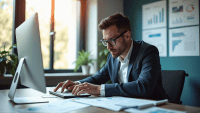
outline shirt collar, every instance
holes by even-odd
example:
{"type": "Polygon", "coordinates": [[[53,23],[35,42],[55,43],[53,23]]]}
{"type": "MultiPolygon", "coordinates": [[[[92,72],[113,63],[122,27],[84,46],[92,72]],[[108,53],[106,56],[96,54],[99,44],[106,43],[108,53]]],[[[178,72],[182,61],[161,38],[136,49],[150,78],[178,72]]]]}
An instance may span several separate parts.
{"type": "Polygon", "coordinates": [[[133,41],[131,40],[132,41],[131,46],[125,58],[124,59],[123,61],[122,59],[119,55],[118,60],[122,63],[124,63],[130,60],[131,52],[132,54],[133,45],[133,41]]]}

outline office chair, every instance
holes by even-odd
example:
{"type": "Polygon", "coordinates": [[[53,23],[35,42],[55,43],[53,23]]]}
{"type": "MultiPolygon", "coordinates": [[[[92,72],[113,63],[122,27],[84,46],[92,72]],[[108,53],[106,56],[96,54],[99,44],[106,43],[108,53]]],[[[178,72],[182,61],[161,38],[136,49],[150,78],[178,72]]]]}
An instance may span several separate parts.
{"type": "Polygon", "coordinates": [[[180,99],[182,92],[184,84],[185,78],[185,76],[188,76],[187,72],[186,74],[185,71],[181,70],[161,70],[162,80],[163,88],[164,88],[166,92],[169,97],[169,102],[178,104],[182,104],[182,101],[180,99]]]}

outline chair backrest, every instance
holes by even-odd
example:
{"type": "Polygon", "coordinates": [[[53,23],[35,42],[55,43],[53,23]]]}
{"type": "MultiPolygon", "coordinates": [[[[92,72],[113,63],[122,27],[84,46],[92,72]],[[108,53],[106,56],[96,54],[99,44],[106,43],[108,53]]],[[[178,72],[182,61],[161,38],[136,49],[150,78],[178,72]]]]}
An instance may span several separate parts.
{"type": "Polygon", "coordinates": [[[184,84],[185,78],[185,76],[188,76],[187,72],[186,74],[185,71],[181,70],[161,70],[162,80],[163,87],[168,95],[169,97],[169,102],[180,104],[182,104],[182,101],[180,99],[182,92],[184,84]]]}

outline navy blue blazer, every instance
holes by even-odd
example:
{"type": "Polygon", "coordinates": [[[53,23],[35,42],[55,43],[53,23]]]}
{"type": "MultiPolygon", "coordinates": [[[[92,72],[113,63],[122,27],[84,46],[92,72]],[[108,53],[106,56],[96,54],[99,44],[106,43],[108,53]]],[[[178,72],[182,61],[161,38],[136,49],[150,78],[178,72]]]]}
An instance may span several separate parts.
{"type": "Polygon", "coordinates": [[[141,46],[145,42],[141,41],[133,41],[133,47],[128,67],[128,71],[127,73],[128,79],[128,83],[119,83],[118,78],[118,72],[120,64],[119,60],[117,58],[113,58],[111,54],[108,55],[107,62],[103,68],[101,69],[95,74],[82,80],[80,80],[81,83],[86,82],[101,85],[99,84],[105,84],[105,91],[105,95],[106,97],[111,96],[123,96],[137,98],[146,98],[158,100],[163,99],[168,99],[168,96],[163,88],[162,83],[161,72],[161,68],[159,54],[158,50],[155,46],[151,45],[146,48],[140,61],[135,61],[141,46]],[[113,81],[112,82],[112,84],[106,84],[105,83],[109,80],[113,81]],[[134,64],[134,62],[138,62],[134,64]]]}

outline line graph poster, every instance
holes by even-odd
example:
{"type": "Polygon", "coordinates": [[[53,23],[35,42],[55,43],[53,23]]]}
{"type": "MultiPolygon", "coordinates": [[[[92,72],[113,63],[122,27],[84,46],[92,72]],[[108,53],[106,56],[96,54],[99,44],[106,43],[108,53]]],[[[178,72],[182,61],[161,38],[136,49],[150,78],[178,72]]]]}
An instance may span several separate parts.
{"type": "Polygon", "coordinates": [[[198,25],[199,23],[199,0],[169,0],[169,26],[170,28],[175,27],[185,26],[190,25],[198,25]]]}
{"type": "Polygon", "coordinates": [[[197,26],[193,27],[182,28],[174,29],[170,29],[169,32],[169,56],[199,56],[199,26],[197,26]]]}
{"type": "Polygon", "coordinates": [[[143,33],[143,39],[144,41],[157,47],[159,52],[159,56],[162,57],[167,57],[167,36],[166,34],[167,30],[166,28],[162,28],[160,29],[148,30],[144,30],[143,33]]]}
{"type": "Polygon", "coordinates": [[[166,1],[160,1],[156,2],[148,4],[142,6],[142,25],[143,29],[149,29],[153,28],[166,27],[166,1]]]}

